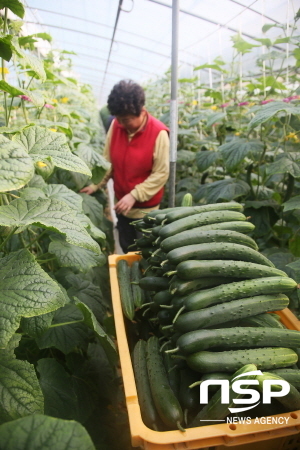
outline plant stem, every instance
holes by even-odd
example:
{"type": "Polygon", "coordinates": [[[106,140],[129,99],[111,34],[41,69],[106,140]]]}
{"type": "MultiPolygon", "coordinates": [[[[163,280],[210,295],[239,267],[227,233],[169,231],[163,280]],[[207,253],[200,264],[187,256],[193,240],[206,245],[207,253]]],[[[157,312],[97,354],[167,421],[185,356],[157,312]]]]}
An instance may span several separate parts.
{"type": "Polygon", "coordinates": [[[12,106],[14,98],[14,96],[12,96],[11,102],[9,108],[7,121],[9,124],[9,121],[11,113],[12,106]]]}
{"type": "Polygon", "coordinates": [[[27,113],[25,108],[24,101],[25,100],[21,99],[21,102],[23,113],[25,120],[26,124],[30,123],[28,121],[27,113]]]}
{"type": "Polygon", "coordinates": [[[15,232],[16,231],[18,227],[14,227],[7,236],[4,240],[0,246],[0,250],[2,249],[7,242],[15,232]]]}
{"type": "Polygon", "coordinates": [[[45,103],[38,113],[37,118],[39,119],[43,110],[46,103],[45,103]]]}
{"type": "Polygon", "coordinates": [[[43,236],[46,234],[47,230],[45,230],[40,234],[32,241],[30,241],[30,243],[25,247],[27,248],[31,246],[43,236]]]}
{"type": "Polygon", "coordinates": [[[56,256],[55,258],[45,259],[47,260],[35,260],[40,264],[48,263],[48,262],[56,260],[56,256]]]}
{"type": "Polygon", "coordinates": [[[34,77],[32,76],[26,88],[27,89],[28,89],[34,77]]]}
{"type": "Polygon", "coordinates": [[[81,320],[66,322],[57,324],[53,324],[48,327],[50,328],[62,326],[69,325],[77,323],[80,323],[84,322],[84,319],[79,319],[81,320]]]}

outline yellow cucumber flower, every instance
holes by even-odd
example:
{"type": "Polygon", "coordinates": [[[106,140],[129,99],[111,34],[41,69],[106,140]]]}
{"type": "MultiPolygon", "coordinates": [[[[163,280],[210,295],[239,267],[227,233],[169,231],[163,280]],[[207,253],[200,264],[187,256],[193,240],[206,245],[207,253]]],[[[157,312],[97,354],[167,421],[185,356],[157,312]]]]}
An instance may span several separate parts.
{"type": "Polygon", "coordinates": [[[42,168],[47,166],[47,164],[43,163],[45,162],[39,161],[36,163],[37,167],[42,168]]]}

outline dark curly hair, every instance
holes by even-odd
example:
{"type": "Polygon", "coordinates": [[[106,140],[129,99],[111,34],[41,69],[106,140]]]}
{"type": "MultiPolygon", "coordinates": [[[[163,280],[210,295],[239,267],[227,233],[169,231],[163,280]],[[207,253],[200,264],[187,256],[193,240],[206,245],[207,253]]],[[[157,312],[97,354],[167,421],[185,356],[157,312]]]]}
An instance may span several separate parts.
{"type": "Polygon", "coordinates": [[[116,116],[133,115],[138,117],[141,113],[143,107],[145,103],[145,94],[143,88],[139,85],[131,80],[122,80],[114,86],[110,93],[108,97],[107,105],[109,110],[112,115],[116,116]]]}

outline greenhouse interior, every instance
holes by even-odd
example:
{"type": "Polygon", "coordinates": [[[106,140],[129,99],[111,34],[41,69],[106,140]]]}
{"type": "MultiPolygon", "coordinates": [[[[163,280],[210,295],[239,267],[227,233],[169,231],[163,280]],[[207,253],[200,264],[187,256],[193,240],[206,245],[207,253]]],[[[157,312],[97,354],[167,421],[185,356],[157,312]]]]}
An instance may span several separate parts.
{"type": "Polygon", "coordinates": [[[300,450],[300,4],[299,0],[89,0],[0,0],[0,52],[1,64],[0,97],[0,450],[227,450],[300,450]]]}

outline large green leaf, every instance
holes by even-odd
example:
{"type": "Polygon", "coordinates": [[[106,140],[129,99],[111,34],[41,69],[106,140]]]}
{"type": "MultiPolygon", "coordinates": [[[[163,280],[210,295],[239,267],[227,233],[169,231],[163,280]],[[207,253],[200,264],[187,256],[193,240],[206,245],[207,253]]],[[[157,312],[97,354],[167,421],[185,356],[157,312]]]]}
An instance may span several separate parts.
{"type": "Polygon", "coordinates": [[[12,253],[0,259],[0,348],[6,347],[5,346],[18,327],[22,317],[31,317],[53,311],[61,307],[65,302],[64,296],[58,285],[47,273],[42,270],[40,266],[35,260],[34,256],[27,250],[24,249],[12,253]]]}
{"type": "Polygon", "coordinates": [[[26,361],[17,360],[14,353],[14,349],[18,344],[20,337],[13,335],[13,336],[6,349],[0,349],[0,389],[1,393],[0,412],[0,423],[7,422],[27,415],[44,412],[44,399],[36,375],[35,370],[33,365],[26,361]]]}
{"type": "Polygon", "coordinates": [[[0,9],[7,8],[11,10],[14,14],[21,18],[23,18],[25,14],[25,10],[23,4],[18,0],[0,0],[0,9]]]}
{"type": "Polygon", "coordinates": [[[289,249],[294,256],[299,257],[300,257],[300,236],[298,235],[294,236],[289,240],[289,249]]]}
{"type": "Polygon", "coordinates": [[[0,82],[0,89],[8,93],[13,97],[19,96],[21,95],[25,95],[29,97],[34,105],[38,107],[40,107],[44,105],[45,101],[43,93],[41,91],[33,90],[28,90],[24,88],[16,88],[16,87],[9,84],[6,81],[2,80],[0,82]]]}
{"type": "MultiPolygon", "coordinates": [[[[91,235],[93,239],[103,241],[105,241],[106,237],[105,233],[100,229],[96,226],[93,223],[89,217],[83,213],[79,212],[77,212],[76,216],[78,220],[87,230],[90,235],[91,235]]],[[[101,221],[101,225],[102,225],[103,215],[103,213],[100,217],[101,221]]]]}
{"type": "Polygon", "coordinates": [[[82,200],[81,196],[76,193],[62,184],[48,184],[43,190],[47,198],[60,200],[66,203],[69,207],[69,208],[73,209],[77,211],[82,211],[82,200]]]}
{"type": "Polygon", "coordinates": [[[24,94],[29,97],[32,103],[37,107],[42,107],[46,103],[45,100],[44,94],[42,91],[38,90],[31,90],[23,89],[24,94]]]}
{"type": "Polygon", "coordinates": [[[81,347],[84,348],[88,339],[91,334],[89,329],[83,322],[83,317],[80,311],[72,304],[67,304],[56,312],[55,316],[51,325],[46,332],[36,339],[37,344],[40,349],[54,347],[67,354],[77,347],[81,347]]]}
{"type": "Polygon", "coordinates": [[[108,308],[107,302],[104,298],[100,287],[93,284],[90,280],[84,279],[78,274],[68,275],[67,278],[68,282],[71,282],[71,286],[67,292],[69,297],[74,299],[75,297],[85,304],[91,309],[99,323],[103,325],[103,322],[107,316],[107,312],[108,308]]]}
{"type": "Polygon", "coordinates": [[[250,52],[254,47],[258,47],[258,45],[254,45],[249,43],[242,38],[240,34],[239,34],[232,36],[231,39],[234,42],[233,47],[240,53],[244,55],[245,54],[250,52]]]}
{"type": "Polygon", "coordinates": [[[278,211],[278,205],[275,201],[269,200],[264,201],[250,201],[245,203],[245,210],[244,212],[247,217],[250,217],[250,221],[256,226],[253,233],[255,237],[262,237],[266,239],[266,236],[271,232],[272,226],[276,223],[279,218],[278,211]]]}
{"type": "Polygon", "coordinates": [[[73,245],[67,242],[63,236],[58,235],[54,236],[51,236],[51,242],[49,245],[49,252],[55,255],[61,267],[72,267],[77,269],[80,271],[85,272],[89,271],[93,267],[100,266],[104,264],[106,260],[105,256],[96,254],[91,250],[73,245]]]}
{"type": "Polygon", "coordinates": [[[198,66],[193,69],[194,71],[204,69],[211,69],[223,72],[225,72],[225,70],[217,64],[205,64],[198,66]]]}
{"type": "Polygon", "coordinates": [[[266,170],[268,175],[271,175],[283,173],[287,173],[291,174],[295,179],[300,177],[300,153],[282,153],[277,156],[275,161],[267,166],[266,170]]]}
{"type": "Polygon", "coordinates": [[[27,126],[32,126],[32,124],[25,124],[27,125],[13,126],[6,127],[4,126],[0,127],[0,133],[11,134],[15,134],[17,132],[21,132],[23,129],[29,127],[27,126]]]}
{"type": "MultiPolygon", "coordinates": [[[[77,397],[77,407],[74,411],[74,418],[81,423],[86,423],[88,418],[92,415],[99,403],[99,390],[103,390],[108,389],[107,383],[103,383],[103,377],[101,377],[101,371],[95,370],[95,362],[93,356],[90,355],[89,349],[91,344],[88,344],[86,350],[86,356],[81,356],[77,353],[73,352],[65,356],[67,368],[71,375],[71,383],[77,397]],[[99,382],[103,385],[99,388],[99,382]]],[[[106,357],[104,369],[109,365],[106,357]]],[[[98,346],[103,351],[99,344],[93,344],[98,346]]],[[[109,388],[113,388],[111,384],[109,388]]],[[[99,450],[102,448],[101,445],[99,450]]]]}
{"type": "Polygon", "coordinates": [[[300,107],[281,101],[274,101],[262,106],[257,112],[250,122],[249,121],[248,128],[250,129],[254,128],[264,123],[273,117],[280,112],[284,112],[287,114],[300,114],[300,107]]]}
{"type": "Polygon", "coordinates": [[[20,191],[20,197],[25,200],[31,200],[46,199],[46,195],[41,188],[33,187],[28,187],[20,191]]]}
{"type": "Polygon", "coordinates": [[[263,151],[264,144],[260,141],[256,140],[238,139],[233,140],[218,147],[220,151],[224,160],[225,164],[227,170],[235,170],[245,157],[254,155],[263,151]]]}
{"type": "Polygon", "coordinates": [[[77,398],[71,383],[71,377],[61,364],[53,358],[43,358],[38,361],[37,365],[37,369],[40,375],[39,379],[41,388],[44,395],[45,403],[45,414],[62,419],[74,419],[74,412],[77,406],[77,398]]]}
{"type": "Polygon", "coordinates": [[[20,62],[27,68],[31,69],[39,79],[43,82],[45,82],[47,77],[46,78],[46,73],[44,67],[43,61],[37,57],[33,54],[25,51],[25,50],[20,47],[17,36],[12,39],[12,46],[17,55],[20,59],[20,62]]]}
{"type": "Polygon", "coordinates": [[[97,184],[101,181],[105,174],[111,166],[111,165],[103,156],[98,153],[89,145],[82,143],[79,144],[75,153],[84,161],[85,161],[87,165],[92,172],[92,182],[97,184]]]}
{"type": "Polygon", "coordinates": [[[277,80],[275,77],[271,76],[266,76],[265,78],[261,77],[256,80],[262,84],[262,88],[267,87],[271,87],[272,89],[287,90],[287,87],[277,80]]]}
{"type": "Polygon", "coordinates": [[[96,450],[87,432],[83,426],[77,422],[73,421],[68,421],[38,414],[36,414],[4,424],[0,426],[0,446],[1,450],[48,450],[52,449],[59,450],[73,450],[77,449],[92,450],[96,450]]]}
{"type": "Polygon", "coordinates": [[[12,56],[12,52],[11,43],[12,35],[8,35],[0,38],[0,57],[9,62],[12,56]]]}
{"type": "Polygon", "coordinates": [[[24,148],[31,156],[35,162],[42,161],[50,157],[54,165],[63,169],[81,173],[86,175],[91,176],[91,173],[84,161],[70,151],[65,134],[51,131],[43,127],[33,126],[24,130],[19,134],[15,135],[13,139],[24,147],[24,148]]]}
{"type": "Polygon", "coordinates": [[[199,114],[191,116],[190,123],[189,121],[189,126],[191,127],[198,124],[201,121],[207,117],[208,113],[207,109],[199,114]]]}
{"type": "Polygon", "coordinates": [[[293,197],[286,202],[282,204],[283,208],[283,212],[292,211],[290,210],[300,209],[300,195],[298,195],[293,197]]]}
{"type": "Polygon", "coordinates": [[[209,116],[207,122],[207,127],[209,127],[216,123],[221,121],[226,117],[226,113],[222,112],[216,112],[218,113],[214,113],[209,116]]]}
{"type": "Polygon", "coordinates": [[[35,338],[41,336],[50,326],[52,322],[53,318],[55,314],[55,311],[53,311],[49,313],[27,318],[23,317],[20,324],[23,333],[35,338]]]}
{"type": "Polygon", "coordinates": [[[0,134],[0,192],[4,192],[19,189],[29,182],[34,174],[34,165],[32,160],[24,148],[16,142],[13,142],[0,134]]]}
{"type": "Polygon", "coordinates": [[[111,339],[105,332],[98,322],[97,322],[96,318],[93,313],[87,305],[83,303],[78,301],[76,305],[83,315],[85,324],[92,330],[94,331],[107,356],[113,366],[116,362],[118,357],[117,356],[116,348],[114,343],[111,339]]]}
{"type": "Polygon", "coordinates": [[[200,172],[205,172],[208,168],[221,159],[220,154],[219,152],[215,151],[205,150],[207,151],[201,151],[196,153],[196,160],[197,166],[200,172]]]}
{"type": "Polygon", "coordinates": [[[230,201],[248,194],[250,187],[246,182],[232,178],[230,178],[203,185],[199,188],[194,197],[195,200],[205,199],[207,203],[215,203],[223,200],[230,201]]]}
{"type": "Polygon", "coordinates": [[[191,164],[194,163],[195,159],[195,152],[189,150],[180,149],[177,153],[177,163],[187,164],[191,164]]]}
{"type": "Polygon", "coordinates": [[[86,230],[76,218],[75,211],[68,207],[65,203],[55,199],[50,199],[26,200],[20,198],[12,201],[9,205],[0,206],[0,225],[22,228],[34,225],[54,231],[64,235],[68,243],[89,249],[95,253],[100,254],[100,246],[91,238],[86,230]]]}
{"type": "Polygon", "coordinates": [[[44,179],[40,175],[36,174],[35,173],[33,177],[28,184],[29,187],[33,187],[42,189],[43,187],[47,186],[47,184],[44,179]]]}
{"type": "Polygon", "coordinates": [[[88,216],[94,225],[98,227],[102,227],[101,226],[103,215],[103,207],[96,199],[96,198],[90,195],[83,193],[80,194],[83,199],[83,203],[82,205],[84,213],[88,216]]]}
{"type": "Polygon", "coordinates": [[[43,119],[35,119],[34,124],[40,126],[45,127],[51,129],[51,128],[59,131],[65,133],[67,137],[71,139],[73,135],[73,131],[69,123],[68,122],[64,122],[58,121],[60,122],[43,119]]]}

